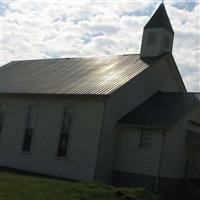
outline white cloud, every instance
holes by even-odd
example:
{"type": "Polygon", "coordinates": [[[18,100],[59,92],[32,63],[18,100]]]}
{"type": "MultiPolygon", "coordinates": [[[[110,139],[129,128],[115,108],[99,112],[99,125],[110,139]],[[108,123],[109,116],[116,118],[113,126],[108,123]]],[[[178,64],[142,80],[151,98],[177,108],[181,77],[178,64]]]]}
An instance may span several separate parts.
{"type": "MultiPolygon", "coordinates": [[[[153,10],[155,10],[160,1],[74,1],[58,0],[54,1],[40,0],[30,1],[26,0],[4,0],[5,10],[0,18],[2,29],[0,39],[2,48],[0,61],[1,65],[13,60],[58,57],[86,56],[120,54],[139,53],[141,43],[143,27],[148,20],[153,10]]],[[[175,31],[174,54],[176,61],[187,87],[189,91],[200,90],[200,68],[199,64],[200,50],[200,29],[199,12],[200,7],[199,2],[195,8],[190,10],[177,8],[175,5],[179,1],[166,1],[166,7],[175,31]]]]}

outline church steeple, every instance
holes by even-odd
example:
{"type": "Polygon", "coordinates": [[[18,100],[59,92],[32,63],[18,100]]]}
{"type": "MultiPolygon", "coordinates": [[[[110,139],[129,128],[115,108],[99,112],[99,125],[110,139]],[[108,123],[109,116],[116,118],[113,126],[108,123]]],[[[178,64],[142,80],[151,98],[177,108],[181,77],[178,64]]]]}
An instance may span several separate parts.
{"type": "Polygon", "coordinates": [[[145,26],[144,28],[143,35],[141,50],[141,57],[155,57],[161,55],[165,53],[171,53],[172,51],[173,44],[174,32],[167,14],[165,7],[163,3],[161,3],[159,7],[145,26]]]}
{"type": "Polygon", "coordinates": [[[171,32],[171,33],[175,33],[174,32],[172,27],[168,16],[164,5],[162,2],[159,7],[151,18],[145,26],[144,29],[157,28],[162,27],[171,32]]]}

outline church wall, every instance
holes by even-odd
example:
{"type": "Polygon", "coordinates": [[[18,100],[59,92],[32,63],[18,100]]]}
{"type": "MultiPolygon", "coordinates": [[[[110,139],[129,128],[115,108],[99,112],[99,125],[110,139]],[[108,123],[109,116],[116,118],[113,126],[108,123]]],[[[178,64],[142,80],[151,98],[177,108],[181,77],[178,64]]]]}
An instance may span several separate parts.
{"type": "Polygon", "coordinates": [[[153,66],[150,67],[140,74],[137,77],[130,81],[112,95],[106,105],[106,109],[103,128],[101,135],[100,142],[98,157],[96,168],[96,179],[99,180],[111,181],[112,175],[112,171],[114,168],[114,161],[116,140],[117,136],[116,131],[116,124],[119,119],[134,109],[154,94],[159,91],[168,91],[172,92],[183,91],[183,86],[178,84],[177,80],[176,80],[172,70],[170,69],[176,66],[169,67],[168,62],[163,59],[153,66]]]}
{"type": "Polygon", "coordinates": [[[132,127],[119,127],[118,130],[118,136],[116,145],[115,166],[115,171],[119,171],[121,172],[139,174],[153,176],[157,176],[159,161],[160,153],[162,136],[160,135],[160,131],[156,130],[146,130],[150,134],[152,139],[151,144],[152,145],[148,148],[140,147],[140,145],[141,129],[137,129],[132,127]]]}
{"type": "Polygon", "coordinates": [[[199,148],[195,149],[188,148],[187,143],[187,131],[188,129],[199,132],[200,134],[200,128],[195,127],[188,123],[189,120],[193,120],[199,122],[200,124],[200,105],[199,105],[197,106],[196,106],[171,128],[166,134],[164,153],[163,157],[161,175],[162,177],[177,178],[175,179],[183,178],[185,174],[185,165],[187,160],[194,164],[196,168],[200,169],[200,141],[199,144],[199,148]],[[192,155],[195,151],[196,157],[194,163],[193,162],[194,157],[192,155]]]}
{"type": "MultiPolygon", "coordinates": [[[[113,182],[117,185],[133,185],[146,187],[150,190],[154,190],[156,187],[156,177],[158,176],[160,152],[161,152],[161,143],[163,139],[163,130],[153,130],[143,129],[152,135],[152,147],[144,149],[139,146],[140,143],[141,129],[137,128],[124,126],[120,125],[117,132],[118,135],[116,144],[115,165],[113,176],[113,182]]],[[[200,139],[197,145],[193,146],[188,146],[187,130],[192,130],[200,133],[200,127],[192,125],[188,120],[192,120],[200,123],[200,105],[197,105],[190,111],[172,127],[165,132],[163,156],[162,157],[160,175],[158,185],[159,190],[167,194],[176,194],[182,191],[182,184],[184,179],[186,166],[186,161],[189,161],[194,167],[200,171],[200,139]]],[[[196,179],[200,179],[200,175],[197,171],[192,169],[190,165],[187,169],[187,177],[196,179]]]]}
{"type": "Polygon", "coordinates": [[[4,97],[0,97],[0,103],[6,105],[6,117],[0,139],[0,165],[44,174],[67,178],[71,179],[88,181],[93,180],[99,138],[104,108],[104,104],[99,100],[94,100],[91,98],[82,98],[78,97],[74,98],[60,97],[51,97],[47,96],[43,97],[33,97],[25,95],[25,97],[21,96],[4,97]],[[72,128],[69,139],[68,154],[67,159],[60,159],[56,156],[63,114],[63,108],[68,105],[73,106],[74,110],[72,128]],[[37,118],[36,128],[33,134],[32,145],[32,149],[30,153],[25,153],[21,151],[24,134],[28,106],[35,104],[39,106],[39,110],[37,118]]]}

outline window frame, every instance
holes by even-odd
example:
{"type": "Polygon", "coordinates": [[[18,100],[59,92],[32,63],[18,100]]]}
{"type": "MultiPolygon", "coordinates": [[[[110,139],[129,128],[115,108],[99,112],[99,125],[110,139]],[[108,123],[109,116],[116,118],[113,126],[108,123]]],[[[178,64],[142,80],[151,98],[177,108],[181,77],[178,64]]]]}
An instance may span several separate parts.
{"type": "Polygon", "coordinates": [[[65,160],[65,161],[69,160],[69,157],[71,145],[71,138],[73,130],[74,124],[73,122],[75,121],[75,113],[76,109],[74,104],[64,104],[66,105],[62,106],[62,110],[61,114],[62,112],[60,119],[60,124],[58,132],[56,150],[55,155],[56,153],[55,159],[60,160],[65,160]],[[70,115],[72,115],[70,128],[67,138],[67,144],[65,156],[60,156],[58,155],[60,142],[62,132],[65,132],[61,129],[63,128],[64,117],[63,119],[65,111],[66,108],[70,108],[72,110],[72,114],[70,115]]]}
{"type": "Polygon", "coordinates": [[[32,139],[34,139],[34,135],[37,125],[38,118],[39,112],[39,105],[37,104],[32,104],[28,105],[28,106],[26,110],[28,111],[26,111],[25,124],[24,129],[22,142],[21,147],[21,152],[25,154],[31,154],[32,152],[33,144],[34,140],[32,139]],[[29,119],[29,117],[32,115],[29,115],[30,111],[31,106],[32,107],[36,107],[37,110],[36,113],[35,119],[34,126],[33,128],[29,128],[28,126],[29,122],[28,123],[29,119]],[[24,147],[25,143],[24,145],[26,134],[28,133],[25,133],[29,130],[30,132],[30,130],[32,131],[31,134],[31,139],[30,141],[29,150],[25,150],[24,147]]]}
{"type": "Polygon", "coordinates": [[[1,144],[1,140],[5,127],[6,115],[7,109],[7,105],[4,103],[0,102],[0,116],[3,112],[3,118],[0,125],[0,142],[1,144]],[[4,110],[1,114],[2,109],[1,111],[2,105],[4,108],[4,110]]]}
{"type": "Polygon", "coordinates": [[[140,135],[139,138],[139,143],[138,148],[144,150],[151,150],[153,147],[153,137],[154,139],[153,135],[154,136],[152,131],[151,130],[147,130],[141,129],[140,135]],[[150,138],[148,139],[150,143],[147,145],[143,144],[145,143],[144,138],[148,136],[150,136],[150,138]]]}

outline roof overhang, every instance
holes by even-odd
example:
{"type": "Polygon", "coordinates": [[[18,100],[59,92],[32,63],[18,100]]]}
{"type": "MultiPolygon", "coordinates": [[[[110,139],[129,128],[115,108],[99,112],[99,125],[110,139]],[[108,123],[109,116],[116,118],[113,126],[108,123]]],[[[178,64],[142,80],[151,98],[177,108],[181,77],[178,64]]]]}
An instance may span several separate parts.
{"type": "Polygon", "coordinates": [[[165,127],[153,126],[137,125],[133,124],[123,124],[117,123],[117,127],[131,128],[140,129],[144,129],[159,130],[169,130],[169,127],[165,127]]]}

